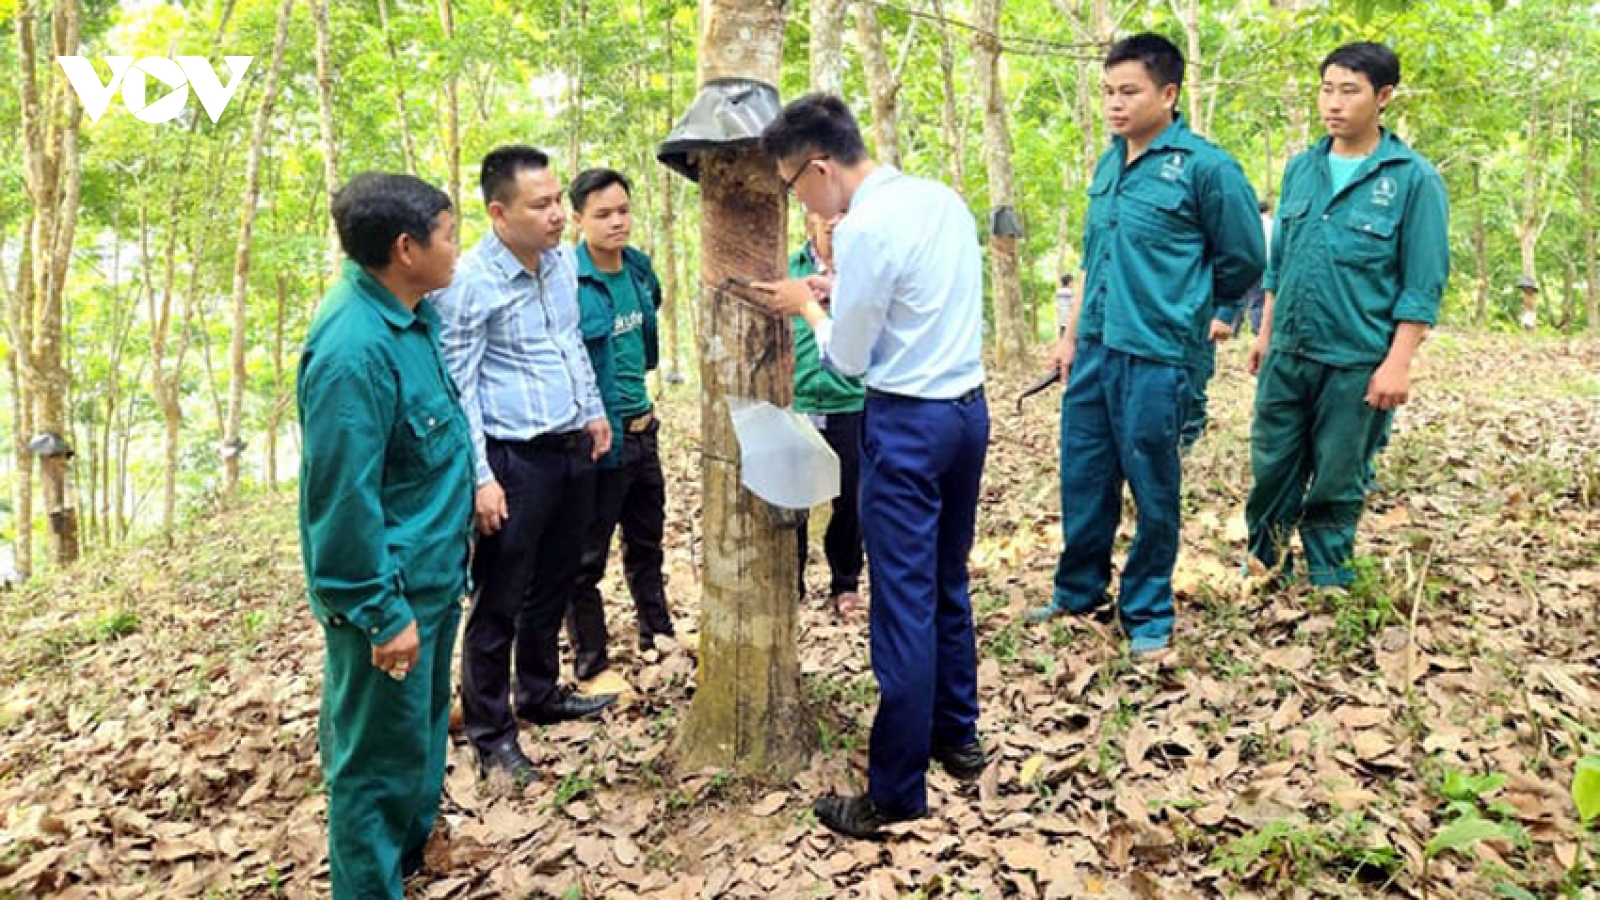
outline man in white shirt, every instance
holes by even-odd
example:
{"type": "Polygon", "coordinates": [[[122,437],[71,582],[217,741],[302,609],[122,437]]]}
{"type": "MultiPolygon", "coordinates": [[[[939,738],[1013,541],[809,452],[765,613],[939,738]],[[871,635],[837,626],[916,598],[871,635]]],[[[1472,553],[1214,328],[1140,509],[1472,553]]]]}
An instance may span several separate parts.
{"type": "Polygon", "coordinates": [[[967,566],[989,433],[981,357],[982,267],[975,220],[959,195],[941,183],[905,175],[868,158],[858,125],[840,98],[814,93],[792,102],[762,134],[763,147],[775,160],[785,187],[811,212],[826,218],[845,213],[834,232],[834,274],[764,284],[776,313],[802,316],[814,331],[824,365],[846,375],[861,376],[867,389],[861,458],[860,514],[871,574],[870,633],[872,663],[881,693],[871,738],[867,794],[819,798],[814,809],[821,823],[852,837],[875,837],[883,825],[926,815],[926,769],[931,758],[963,781],[978,778],[987,763],[975,729],[978,711],[975,642],[967,566]],[[831,318],[817,300],[831,294],[831,318]]]}

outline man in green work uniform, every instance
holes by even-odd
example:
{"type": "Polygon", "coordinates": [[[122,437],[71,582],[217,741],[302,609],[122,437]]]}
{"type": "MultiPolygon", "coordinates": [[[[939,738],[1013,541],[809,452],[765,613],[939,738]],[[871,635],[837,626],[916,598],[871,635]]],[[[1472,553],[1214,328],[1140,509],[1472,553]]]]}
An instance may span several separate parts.
{"type": "MultiPolygon", "coordinates": [[[[843,618],[857,617],[866,610],[859,588],[864,561],[863,539],[858,511],[860,448],[865,389],[860,379],[838,373],[823,364],[813,332],[802,316],[792,317],[795,368],[794,383],[794,410],[809,417],[840,461],[840,492],[831,505],[831,514],[824,537],[824,553],[830,569],[829,596],[836,613],[843,618]]],[[[802,279],[813,274],[832,275],[832,233],[835,222],[808,211],[805,221],[809,241],[788,258],[788,276],[802,279]]],[[[808,554],[808,530],[804,522],[798,530],[801,596],[805,593],[805,564],[808,554]]]]}
{"type": "Polygon", "coordinates": [[[624,686],[615,681],[595,682],[609,667],[608,632],[599,584],[603,578],[613,534],[621,525],[625,577],[635,606],[639,648],[653,649],[656,638],[676,635],[665,594],[663,549],[665,492],[658,442],[659,425],[646,384],[646,375],[658,362],[657,312],[663,295],[649,256],[628,245],[631,234],[631,185],[615,170],[600,168],[580,172],[567,189],[582,239],[576,249],[582,334],[615,440],[609,453],[600,460],[595,487],[594,515],[584,540],[567,625],[575,649],[574,672],[590,692],[611,692],[624,686]]]}
{"type": "Polygon", "coordinates": [[[447,194],[409,175],[367,173],[355,177],[336,195],[331,209],[348,262],[316,313],[300,359],[297,400],[304,443],[300,476],[300,538],[311,606],[325,637],[324,684],[319,736],[328,801],[330,878],[335,900],[402,897],[402,878],[418,869],[439,807],[444,774],[451,689],[451,657],[466,586],[473,506],[472,450],[467,425],[439,351],[439,317],[424,295],[450,284],[457,254],[456,219],[447,194]]]}
{"type": "Polygon", "coordinates": [[[1063,333],[1054,359],[1065,384],[1061,428],[1061,486],[1064,542],[1050,604],[1029,612],[1030,620],[1043,621],[1060,614],[1088,614],[1105,604],[1125,480],[1137,507],[1137,530],[1123,572],[1117,607],[1134,657],[1159,660],[1169,648],[1174,621],[1171,581],[1180,539],[1179,434],[1190,398],[1190,364],[1205,340],[1214,309],[1232,307],[1261,274],[1265,258],[1256,197],[1238,164],[1221,149],[1191,132],[1176,108],[1185,62],[1174,44],[1156,34],[1140,34],[1115,43],[1105,61],[1105,112],[1114,138],[1092,180],[1083,256],[1086,275],[1077,313],[1063,333]]]}
{"type": "Polygon", "coordinates": [[[1392,101],[1400,76],[1400,59],[1383,44],[1360,42],[1338,48],[1323,61],[1318,106],[1329,135],[1289,162],[1285,171],[1269,268],[1264,283],[1267,304],[1249,365],[1259,378],[1251,439],[1253,483],[1246,509],[1251,554],[1268,570],[1289,571],[1288,537],[1298,527],[1312,585],[1338,587],[1351,583],[1354,530],[1364,505],[1364,467],[1394,410],[1409,399],[1411,361],[1428,328],[1435,323],[1448,271],[1448,202],[1442,181],[1432,166],[1379,123],[1381,111],[1392,101]]]}

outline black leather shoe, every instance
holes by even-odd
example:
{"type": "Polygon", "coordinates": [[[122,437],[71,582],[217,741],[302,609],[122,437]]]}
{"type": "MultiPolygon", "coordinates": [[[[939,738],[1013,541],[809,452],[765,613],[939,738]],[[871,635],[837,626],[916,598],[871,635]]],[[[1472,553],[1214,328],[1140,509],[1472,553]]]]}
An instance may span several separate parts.
{"type": "Polygon", "coordinates": [[[813,804],[813,811],[820,822],[833,831],[851,837],[862,839],[878,839],[884,836],[881,830],[884,826],[895,822],[908,821],[923,817],[919,815],[899,817],[888,816],[877,808],[868,795],[863,794],[854,797],[826,796],[819,799],[813,804]]]}
{"type": "Polygon", "coordinates": [[[542,725],[593,717],[616,702],[618,695],[613,693],[585,696],[576,694],[570,686],[560,686],[552,699],[539,706],[519,710],[518,715],[525,720],[542,725]]]}
{"type": "Polygon", "coordinates": [[[486,780],[498,771],[504,771],[515,785],[523,786],[537,778],[534,766],[522,751],[516,738],[512,737],[502,743],[486,749],[480,748],[478,752],[479,777],[486,780]]]}
{"type": "Polygon", "coordinates": [[[975,740],[967,744],[953,747],[933,746],[931,753],[932,758],[940,763],[949,774],[960,781],[972,781],[980,777],[987,765],[986,755],[980,742],[975,740]]]}

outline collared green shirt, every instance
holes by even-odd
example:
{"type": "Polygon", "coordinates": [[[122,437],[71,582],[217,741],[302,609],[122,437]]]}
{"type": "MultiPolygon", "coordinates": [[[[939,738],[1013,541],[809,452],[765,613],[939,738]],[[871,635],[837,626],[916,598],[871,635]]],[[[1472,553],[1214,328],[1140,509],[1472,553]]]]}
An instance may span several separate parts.
{"type": "Polygon", "coordinates": [[[623,249],[623,271],[633,283],[640,320],[637,332],[643,357],[619,349],[616,337],[620,311],[604,276],[595,266],[585,243],[580,242],[575,249],[579,287],[580,329],[613,434],[611,449],[600,461],[601,468],[615,468],[621,464],[625,417],[635,418],[652,409],[647,393],[642,394],[643,408],[639,408],[639,397],[630,401],[623,388],[620,366],[638,367],[633,376],[642,392],[646,372],[657,367],[659,359],[658,310],[662,302],[662,290],[649,255],[631,247],[623,249]]]}
{"type": "MultiPolygon", "coordinates": [[[[860,412],[864,408],[865,390],[860,378],[844,375],[829,368],[823,364],[814,333],[803,317],[792,317],[793,342],[795,363],[794,378],[794,410],[803,414],[826,415],[860,412]]],[[[816,272],[817,268],[809,243],[790,255],[788,262],[788,275],[792,278],[803,278],[816,272]]]]}
{"type": "Polygon", "coordinates": [[[1191,132],[1180,115],[1131,163],[1126,163],[1126,141],[1118,136],[1098,163],[1092,184],[1083,247],[1085,276],[1078,336],[1126,353],[1172,365],[1186,365],[1207,339],[1208,323],[1218,309],[1232,308],[1260,276],[1265,265],[1265,249],[1256,196],[1241,168],[1226,152],[1191,132]]]}
{"type": "Polygon", "coordinates": [[[1273,350],[1299,354],[1330,366],[1351,367],[1377,365],[1386,357],[1398,322],[1436,323],[1449,268],[1448,201],[1444,184],[1432,165],[1385,129],[1377,147],[1341,191],[1333,191],[1327,160],[1332,141],[1328,137],[1290,161],[1285,170],[1271,258],[1263,287],[1275,293],[1271,341],[1273,350]]]}
{"type": "Polygon", "coordinates": [[[299,524],[305,574],[313,613],[327,625],[356,625],[375,646],[393,639],[416,617],[415,605],[456,602],[467,588],[467,563],[472,533],[474,458],[468,426],[439,349],[439,316],[426,299],[412,312],[361,266],[347,262],[340,278],[318,308],[301,355],[297,396],[303,446],[300,474],[299,524]]]}

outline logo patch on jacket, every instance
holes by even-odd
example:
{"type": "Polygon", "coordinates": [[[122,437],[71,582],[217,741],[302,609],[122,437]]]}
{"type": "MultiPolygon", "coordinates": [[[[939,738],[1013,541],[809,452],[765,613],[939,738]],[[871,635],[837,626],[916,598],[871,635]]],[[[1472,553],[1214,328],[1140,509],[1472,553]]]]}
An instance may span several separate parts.
{"type": "Polygon", "coordinates": [[[1385,176],[1377,179],[1372,190],[1371,201],[1373,206],[1389,207],[1397,194],[1397,184],[1393,178],[1385,176]]]}
{"type": "Polygon", "coordinates": [[[1176,181],[1182,177],[1185,163],[1183,153],[1174,153],[1165,158],[1160,175],[1163,180],[1176,181]]]}

